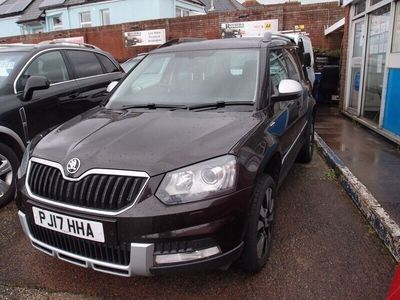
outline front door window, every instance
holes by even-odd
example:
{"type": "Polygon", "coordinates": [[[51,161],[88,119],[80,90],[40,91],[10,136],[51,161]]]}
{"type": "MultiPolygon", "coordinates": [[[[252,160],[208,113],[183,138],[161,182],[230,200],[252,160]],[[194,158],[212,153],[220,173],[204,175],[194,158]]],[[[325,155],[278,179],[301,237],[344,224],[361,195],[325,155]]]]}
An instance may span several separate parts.
{"type": "Polygon", "coordinates": [[[359,20],[354,25],[353,37],[354,35],[353,44],[352,55],[351,78],[350,96],[349,103],[349,107],[356,111],[358,110],[358,106],[360,94],[361,74],[361,67],[363,48],[365,38],[364,29],[364,20],[359,20]]]}

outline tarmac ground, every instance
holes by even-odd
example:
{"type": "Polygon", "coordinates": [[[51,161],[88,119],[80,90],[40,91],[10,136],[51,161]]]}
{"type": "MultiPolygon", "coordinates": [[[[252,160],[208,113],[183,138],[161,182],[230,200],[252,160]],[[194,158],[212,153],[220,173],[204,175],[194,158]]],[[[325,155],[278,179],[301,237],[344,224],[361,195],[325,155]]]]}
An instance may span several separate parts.
{"type": "Polygon", "coordinates": [[[163,276],[126,278],[100,273],[69,264],[46,255],[32,247],[22,231],[18,220],[16,207],[13,203],[0,210],[0,299],[37,299],[136,298],[214,298],[313,299],[381,299],[386,297],[396,266],[395,261],[336,180],[334,171],[329,169],[315,151],[313,162],[307,165],[296,164],[279,191],[276,218],[274,243],[269,262],[259,274],[246,274],[234,265],[227,271],[214,271],[185,274],[172,274],[163,276]]]}

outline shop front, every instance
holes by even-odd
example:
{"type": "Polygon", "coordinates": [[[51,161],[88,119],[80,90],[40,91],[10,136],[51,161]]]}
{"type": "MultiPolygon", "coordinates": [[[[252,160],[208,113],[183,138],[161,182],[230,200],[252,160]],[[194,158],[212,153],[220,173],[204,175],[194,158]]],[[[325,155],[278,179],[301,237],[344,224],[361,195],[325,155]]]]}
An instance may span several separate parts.
{"type": "Polygon", "coordinates": [[[351,6],[349,21],[349,35],[345,98],[344,112],[348,115],[385,136],[395,142],[400,144],[400,1],[386,0],[362,0],[344,3],[351,6]]]}

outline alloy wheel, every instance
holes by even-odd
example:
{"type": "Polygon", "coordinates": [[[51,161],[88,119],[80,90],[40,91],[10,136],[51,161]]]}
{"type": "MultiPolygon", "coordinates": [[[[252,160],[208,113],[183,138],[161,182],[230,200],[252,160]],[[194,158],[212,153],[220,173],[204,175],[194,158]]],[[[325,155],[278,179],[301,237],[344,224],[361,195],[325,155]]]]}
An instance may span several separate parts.
{"type": "Polygon", "coordinates": [[[258,258],[263,257],[269,250],[271,244],[272,238],[272,226],[274,214],[274,206],[273,191],[271,187],[266,190],[264,199],[260,208],[258,224],[257,229],[257,254],[258,258]]]}
{"type": "Polygon", "coordinates": [[[0,198],[4,196],[7,193],[11,186],[13,178],[13,172],[11,164],[9,160],[4,156],[0,154],[0,198]]]}

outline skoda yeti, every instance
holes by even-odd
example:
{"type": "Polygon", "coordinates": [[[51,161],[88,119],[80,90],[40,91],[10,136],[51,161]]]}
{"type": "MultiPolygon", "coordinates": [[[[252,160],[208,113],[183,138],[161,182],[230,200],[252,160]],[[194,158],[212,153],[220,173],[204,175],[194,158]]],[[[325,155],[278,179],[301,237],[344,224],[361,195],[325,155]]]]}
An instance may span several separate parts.
{"type": "Polygon", "coordinates": [[[74,264],[104,272],[124,276],[158,274],[173,271],[225,268],[237,260],[246,271],[257,272],[264,266],[270,253],[275,213],[275,203],[277,190],[295,161],[308,162],[312,159],[315,105],[302,69],[302,61],[296,45],[290,38],[277,34],[267,34],[262,38],[212,40],[178,44],[150,52],[111,92],[104,104],[72,119],[48,133],[37,136],[27,147],[18,174],[18,213],[23,229],[34,247],[50,255],[74,264]]]}

